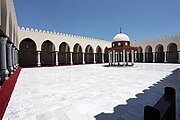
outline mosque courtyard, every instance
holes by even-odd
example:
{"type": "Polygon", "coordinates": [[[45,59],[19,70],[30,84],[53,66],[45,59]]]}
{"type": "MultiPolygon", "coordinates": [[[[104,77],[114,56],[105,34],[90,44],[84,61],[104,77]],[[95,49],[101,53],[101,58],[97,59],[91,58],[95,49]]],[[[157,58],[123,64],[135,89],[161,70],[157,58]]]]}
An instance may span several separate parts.
{"type": "MultiPolygon", "coordinates": [[[[147,63],[137,63],[131,67],[108,67],[107,64],[79,65],[69,66],[26,68],[22,69],[18,79],[10,101],[4,115],[4,120],[143,120],[143,113],[145,104],[153,106],[159,99],[163,95],[164,87],[168,86],[176,88],[176,106],[179,106],[180,96],[180,64],[147,63]]],[[[180,108],[176,107],[177,111],[177,119],[180,119],[180,108]]]]}

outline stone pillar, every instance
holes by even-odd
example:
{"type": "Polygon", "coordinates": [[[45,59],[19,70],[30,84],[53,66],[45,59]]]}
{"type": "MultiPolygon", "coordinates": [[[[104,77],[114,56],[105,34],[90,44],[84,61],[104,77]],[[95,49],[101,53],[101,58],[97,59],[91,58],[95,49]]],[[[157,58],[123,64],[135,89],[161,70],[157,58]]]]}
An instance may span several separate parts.
{"type": "Polygon", "coordinates": [[[94,53],[94,64],[96,64],[96,53],[94,53]]]}
{"type": "Polygon", "coordinates": [[[17,49],[15,47],[15,62],[16,70],[18,68],[17,61],[17,57],[18,57],[17,53],[17,49]]]}
{"type": "Polygon", "coordinates": [[[19,60],[19,54],[17,49],[16,51],[16,61],[17,65],[15,66],[19,67],[19,63],[18,58],[19,60]]]}
{"type": "Polygon", "coordinates": [[[55,54],[56,58],[55,56],[56,60],[56,62],[55,63],[57,67],[59,65],[58,60],[59,55],[58,57],[58,51],[56,51],[55,54]]]}
{"type": "Polygon", "coordinates": [[[137,51],[135,51],[134,61],[135,60],[134,62],[137,62],[137,51]]]}
{"type": "Polygon", "coordinates": [[[164,52],[164,63],[168,62],[167,61],[167,52],[164,52]]]}
{"type": "Polygon", "coordinates": [[[102,63],[104,63],[104,53],[102,53],[102,63]]]}
{"type": "Polygon", "coordinates": [[[12,47],[12,44],[11,43],[7,43],[7,47],[6,45],[7,49],[7,64],[8,70],[10,74],[13,74],[13,70],[12,59],[12,49],[11,51],[12,47]]]}
{"type": "Polygon", "coordinates": [[[123,66],[125,66],[125,55],[126,51],[124,49],[123,51],[123,66]]]}
{"type": "Polygon", "coordinates": [[[13,64],[14,62],[13,66],[15,71],[16,71],[16,56],[15,49],[16,49],[14,45],[12,49],[13,49],[13,62],[14,60],[13,64]]]}
{"type": "Polygon", "coordinates": [[[83,60],[82,61],[84,65],[85,63],[85,55],[83,51],[82,56],[83,60]]]}
{"type": "Polygon", "coordinates": [[[134,50],[131,50],[131,57],[132,65],[134,65],[134,50]]]}
{"type": "Polygon", "coordinates": [[[156,61],[155,58],[156,60],[156,54],[157,53],[153,52],[153,63],[157,62],[156,61]]]}
{"type": "Polygon", "coordinates": [[[115,51],[114,49],[112,55],[113,53],[113,63],[115,66],[115,61],[116,57],[115,54],[116,56],[115,51]]]}
{"type": "Polygon", "coordinates": [[[70,64],[73,65],[73,56],[71,51],[70,54],[70,64]]]}
{"type": "Polygon", "coordinates": [[[9,78],[8,75],[9,73],[7,69],[7,65],[6,61],[7,63],[6,49],[6,45],[8,38],[6,37],[0,37],[0,75],[1,79],[0,80],[3,80],[1,81],[6,80],[9,78]]]}
{"type": "Polygon", "coordinates": [[[118,51],[117,56],[117,60],[119,66],[120,64],[120,52],[118,51]]]}
{"type": "Polygon", "coordinates": [[[38,51],[37,54],[37,58],[38,62],[37,60],[37,66],[41,66],[41,51],[38,51]]]}

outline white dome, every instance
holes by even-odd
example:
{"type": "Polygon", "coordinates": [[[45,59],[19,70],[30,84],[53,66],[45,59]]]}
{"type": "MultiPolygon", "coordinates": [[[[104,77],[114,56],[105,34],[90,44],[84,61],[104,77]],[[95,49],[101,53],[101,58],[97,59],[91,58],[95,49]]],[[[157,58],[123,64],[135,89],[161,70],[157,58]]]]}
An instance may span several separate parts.
{"type": "Polygon", "coordinates": [[[130,41],[130,39],[126,34],[120,33],[116,35],[113,39],[113,41],[130,41]]]}

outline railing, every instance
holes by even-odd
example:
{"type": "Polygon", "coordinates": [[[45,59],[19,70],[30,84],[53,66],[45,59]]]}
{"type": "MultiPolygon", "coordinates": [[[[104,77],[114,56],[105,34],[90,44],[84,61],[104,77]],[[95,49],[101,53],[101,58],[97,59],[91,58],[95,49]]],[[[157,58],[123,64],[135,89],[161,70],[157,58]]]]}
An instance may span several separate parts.
{"type": "Polygon", "coordinates": [[[153,107],[149,106],[145,106],[144,111],[144,120],[176,120],[176,104],[175,99],[176,101],[175,93],[175,89],[170,87],[165,87],[165,91],[163,96],[160,99],[153,107]]]}

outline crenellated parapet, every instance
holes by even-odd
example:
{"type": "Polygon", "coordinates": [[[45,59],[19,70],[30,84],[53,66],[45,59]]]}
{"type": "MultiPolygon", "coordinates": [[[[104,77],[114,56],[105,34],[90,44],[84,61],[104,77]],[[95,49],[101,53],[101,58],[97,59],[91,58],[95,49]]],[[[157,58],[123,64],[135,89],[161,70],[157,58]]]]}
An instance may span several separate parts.
{"type": "Polygon", "coordinates": [[[88,37],[75,35],[67,34],[54,31],[56,30],[52,31],[42,30],[38,29],[28,28],[22,27],[18,27],[19,30],[27,31],[41,33],[48,34],[52,34],[62,36],[72,37],[81,39],[94,40],[103,40],[101,39],[92,38],[88,37]]]}

